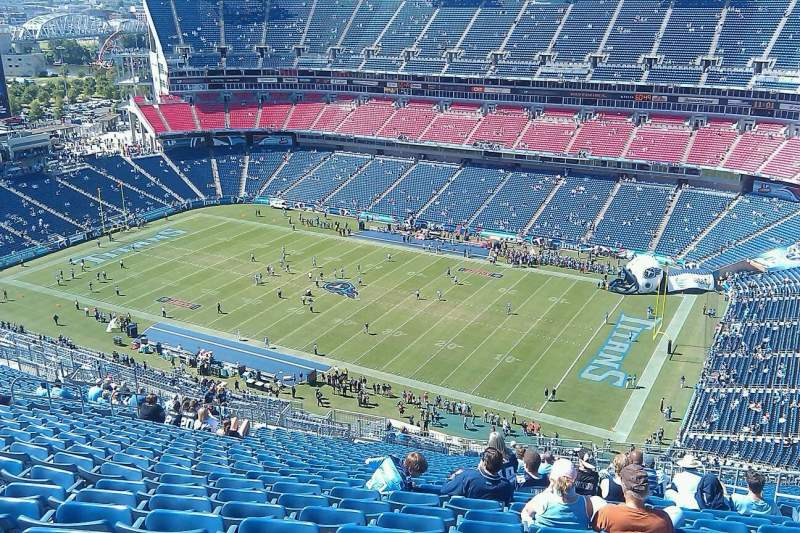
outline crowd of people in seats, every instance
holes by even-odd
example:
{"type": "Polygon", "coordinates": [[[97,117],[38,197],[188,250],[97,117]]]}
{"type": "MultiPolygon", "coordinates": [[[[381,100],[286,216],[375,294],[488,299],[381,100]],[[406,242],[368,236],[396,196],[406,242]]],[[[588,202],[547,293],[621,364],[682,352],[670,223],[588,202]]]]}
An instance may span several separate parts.
{"type": "MultiPolygon", "coordinates": [[[[778,515],[779,511],[774,503],[763,499],[765,476],[751,469],[746,475],[747,492],[728,495],[717,475],[702,471],[702,464],[689,454],[676,463],[682,470],[670,480],[655,469],[654,458],[638,449],[616,455],[606,471],[598,471],[595,460],[590,450],[582,449],[574,457],[559,457],[518,446],[513,450],[507,448],[500,433],[492,433],[476,467],[456,470],[441,485],[417,484],[414,479],[427,471],[427,462],[419,452],[410,453],[403,459],[391,458],[401,480],[401,489],[496,501],[510,507],[515,492],[531,492],[531,498],[520,512],[525,528],[591,529],[608,533],[625,533],[635,531],[671,533],[683,525],[683,510],[730,510],[745,515],[778,515]],[[664,497],[675,505],[660,509],[644,504],[648,496],[664,497]]],[[[372,477],[385,475],[381,468],[372,477]]]]}

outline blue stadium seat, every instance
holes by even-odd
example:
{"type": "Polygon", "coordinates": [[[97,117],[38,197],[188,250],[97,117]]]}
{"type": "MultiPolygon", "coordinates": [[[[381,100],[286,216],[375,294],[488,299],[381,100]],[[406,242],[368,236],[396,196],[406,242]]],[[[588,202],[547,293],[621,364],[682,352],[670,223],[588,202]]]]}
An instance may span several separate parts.
{"type": "Polygon", "coordinates": [[[517,513],[521,513],[521,512],[524,508],[526,506],[527,502],[513,502],[509,509],[509,510],[517,513]]]}
{"type": "Polygon", "coordinates": [[[380,493],[369,489],[340,486],[332,488],[329,494],[330,499],[334,501],[339,501],[344,499],[357,500],[376,500],[380,499],[380,493]]]}
{"type": "MultiPolygon", "coordinates": [[[[457,525],[457,530],[461,533],[520,533],[523,531],[522,524],[516,524],[500,523],[477,521],[467,520],[463,520],[457,525]]],[[[561,529],[557,531],[564,533],[561,529]]],[[[548,533],[554,533],[552,532],[545,532],[548,533]]],[[[570,531],[569,533],[574,533],[570,531]]]]}
{"type": "Polygon", "coordinates": [[[25,516],[38,521],[42,516],[42,507],[38,499],[16,498],[0,497],[0,530],[5,531],[9,531],[20,527],[17,521],[18,516],[25,516]]]}
{"type": "Polygon", "coordinates": [[[448,508],[453,509],[457,517],[464,515],[468,510],[502,510],[502,506],[499,502],[491,500],[486,500],[470,498],[459,496],[454,496],[444,505],[448,508]]]}
{"type": "Polygon", "coordinates": [[[797,533],[798,530],[800,530],[800,524],[796,527],[788,527],[784,525],[762,525],[757,528],[757,533],[797,533]]]}
{"type": "Polygon", "coordinates": [[[155,494],[166,494],[180,496],[207,497],[209,494],[209,490],[207,486],[191,485],[182,485],[161,483],[155,489],[155,494]]]}
{"type": "Polygon", "coordinates": [[[319,486],[306,483],[288,482],[277,482],[272,485],[269,490],[270,496],[271,499],[275,499],[284,494],[296,494],[321,495],[322,492],[319,486]]]}
{"type": "Polygon", "coordinates": [[[5,486],[0,496],[15,498],[38,498],[44,504],[51,499],[63,502],[66,498],[66,491],[63,487],[55,485],[30,483],[14,482],[5,486]]]}
{"type": "Polygon", "coordinates": [[[770,525],[774,523],[770,519],[765,517],[749,516],[737,515],[736,516],[730,515],[724,517],[724,520],[736,522],[744,524],[751,529],[756,529],[761,526],[770,525]]]}
{"type": "Polygon", "coordinates": [[[116,529],[117,533],[169,532],[194,533],[217,533],[225,531],[224,521],[220,515],[198,512],[189,512],[161,509],[148,513],[146,517],[138,519],[132,528],[117,524],[116,529]]]}
{"type": "Polygon", "coordinates": [[[456,522],[456,515],[452,509],[433,506],[421,505],[407,505],[401,508],[400,512],[406,514],[436,517],[442,519],[445,525],[448,529],[455,526],[456,522]]]}
{"type": "Polygon", "coordinates": [[[329,503],[327,497],[319,495],[299,494],[283,494],[274,502],[279,505],[283,506],[289,514],[297,513],[306,507],[313,506],[327,506],[329,503]]]}
{"type": "Polygon", "coordinates": [[[239,525],[245,519],[251,517],[264,517],[269,518],[282,519],[286,517],[286,512],[284,508],[279,505],[232,501],[225,503],[220,510],[220,515],[224,518],[226,529],[233,525],[239,525]]]}
{"type": "Polygon", "coordinates": [[[43,516],[41,520],[34,520],[24,516],[18,517],[18,522],[21,528],[37,527],[62,527],[66,529],[74,529],[90,531],[114,531],[116,524],[131,525],[133,518],[131,508],[120,505],[109,505],[69,501],[58,506],[54,513],[50,511],[43,516]],[[53,523],[47,523],[53,518],[53,523]]]}
{"type": "Polygon", "coordinates": [[[121,491],[91,488],[86,488],[77,492],[75,496],[75,501],[81,502],[127,506],[132,508],[137,506],[137,500],[135,494],[127,491],[121,491]]]}
{"type": "Polygon", "coordinates": [[[722,520],[706,520],[702,519],[700,520],[696,520],[693,524],[693,529],[708,529],[728,533],[748,533],[748,527],[744,524],[737,522],[733,522],[722,520]]]}
{"type": "Polygon", "coordinates": [[[407,505],[416,505],[439,506],[441,502],[439,496],[434,494],[409,492],[405,491],[393,491],[386,500],[391,504],[393,511],[407,505]]]}
{"type": "Polygon", "coordinates": [[[320,529],[315,523],[295,521],[283,520],[261,517],[255,517],[253,518],[247,518],[242,521],[238,528],[237,533],[320,533],[320,529]]]}
{"type": "Polygon", "coordinates": [[[146,489],[145,483],[142,481],[114,480],[108,479],[102,479],[95,484],[95,488],[104,490],[125,491],[136,493],[144,492],[146,489]]]}
{"type": "Polygon", "coordinates": [[[255,479],[246,479],[225,477],[216,481],[214,487],[217,489],[226,489],[224,488],[237,489],[264,490],[265,488],[263,481],[255,479]]]}
{"type": "Polygon", "coordinates": [[[337,508],[344,509],[348,509],[360,511],[364,514],[368,522],[377,519],[378,516],[383,513],[391,512],[391,507],[389,503],[384,501],[360,500],[347,498],[340,501],[337,508]]]}
{"type": "Polygon", "coordinates": [[[150,511],[162,509],[167,510],[202,512],[210,513],[212,510],[212,504],[209,498],[186,496],[181,496],[166,494],[156,494],[149,499],[147,505],[150,511]]]}
{"type": "Polygon", "coordinates": [[[686,509],[682,511],[685,521],[690,524],[697,520],[702,520],[700,519],[709,520],[715,520],[714,515],[710,513],[702,511],[698,511],[686,509]]]}
{"type": "Polygon", "coordinates": [[[391,512],[381,514],[377,519],[376,525],[380,527],[412,531],[416,533],[445,533],[447,529],[444,522],[441,518],[426,516],[391,512]]]}
{"type": "Polygon", "coordinates": [[[267,493],[262,490],[238,489],[226,488],[219,491],[214,498],[217,501],[222,503],[234,501],[256,503],[267,503],[267,493]]]}
{"type": "Polygon", "coordinates": [[[339,509],[328,507],[311,506],[302,509],[297,520],[315,523],[319,526],[321,533],[334,533],[341,526],[347,524],[366,525],[366,520],[363,513],[355,510],[339,509]]]}
{"type": "Polygon", "coordinates": [[[116,476],[129,481],[138,481],[143,479],[142,472],[139,468],[135,468],[111,462],[104,462],[100,468],[100,474],[111,476],[116,476]]]}
{"type": "Polygon", "coordinates": [[[348,524],[341,527],[337,530],[337,533],[411,533],[406,530],[389,529],[375,526],[365,526],[348,524]]]}
{"type": "Polygon", "coordinates": [[[177,474],[165,474],[160,477],[159,482],[169,484],[194,485],[207,485],[207,478],[204,476],[177,474]]]}
{"type": "Polygon", "coordinates": [[[521,523],[521,518],[519,514],[511,512],[494,511],[473,509],[468,511],[464,515],[464,519],[467,520],[515,524],[521,523]]]}

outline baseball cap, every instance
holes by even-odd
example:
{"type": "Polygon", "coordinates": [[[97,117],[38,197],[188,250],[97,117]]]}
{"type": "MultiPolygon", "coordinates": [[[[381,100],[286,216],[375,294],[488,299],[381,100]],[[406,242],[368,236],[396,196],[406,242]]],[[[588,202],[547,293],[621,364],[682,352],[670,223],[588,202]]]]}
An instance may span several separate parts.
{"type": "Polygon", "coordinates": [[[624,489],[632,492],[642,497],[646,497],[649,491],[648,476],[646,471],[641,465],[633,464],[629,464],[621,470],[620,475],[621,483],[624,489]]]}
{"type": "Polygon", "coordinates": [[[568,477],[574,480],[577,476],[576,470],[572,462],[567,459],[562,458],[556,460],[552,466],[549,476],[552,479],[558,479],[562,477],[568,477]]]}

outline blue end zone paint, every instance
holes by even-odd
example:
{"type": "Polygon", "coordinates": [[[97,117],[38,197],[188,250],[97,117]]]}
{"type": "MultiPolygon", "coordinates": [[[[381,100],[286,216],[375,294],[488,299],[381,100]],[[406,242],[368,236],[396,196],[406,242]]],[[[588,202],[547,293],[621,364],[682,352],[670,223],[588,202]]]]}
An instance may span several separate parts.
{"type": "Polygon", "coordinates": [[[368,230],[357,232],[356,237],[371,240],[396,244],[413,248],[425,249],[436,248],[445,253],[464,256],[464,250],[469,250],[470,257],[477,258],[488,258],[488,250],[482,247],[460,243],[454,244],[438,240],[432,239],[421,240],[412,238],[410,242],[404,242],[401,234],[368,230]]]}
{"type": "Polygon", "coordinates": [[[215,360],[232,363],[239,363],[251,368],[274,374],[289,374],[297,376],[301,373],[307,375],[309,371],[314,370],[325,372],[329,370],[330,366],[324,364],[245,343],[207,334],[166,323],[157,323],[144,331],[150,341],[175,346],[179,344],[186,350],[194,352],[204,349],[212,351],[215,360]]]}

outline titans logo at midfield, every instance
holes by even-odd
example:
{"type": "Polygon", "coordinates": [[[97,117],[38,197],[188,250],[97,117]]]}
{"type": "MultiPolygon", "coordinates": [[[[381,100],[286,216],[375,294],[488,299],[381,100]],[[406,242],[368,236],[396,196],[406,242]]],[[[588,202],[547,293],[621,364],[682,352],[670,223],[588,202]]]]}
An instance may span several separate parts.
{"type": "Polygon", "coordinates": [[[323,287],[326,291],[342,296],[354,299],[356,298],[357,292],[355,287],[352,283],[345,281],[332,281],[324,284],[323,287]]]}

